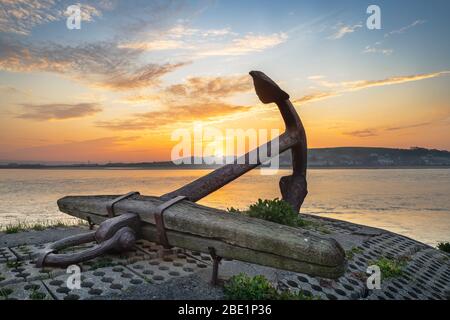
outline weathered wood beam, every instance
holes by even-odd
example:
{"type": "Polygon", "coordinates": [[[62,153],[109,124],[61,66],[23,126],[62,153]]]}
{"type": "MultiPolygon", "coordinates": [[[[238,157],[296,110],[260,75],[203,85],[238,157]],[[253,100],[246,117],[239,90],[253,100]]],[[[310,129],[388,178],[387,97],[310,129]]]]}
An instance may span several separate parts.
{"type": "MultiPolygon", "coordinates": [[[[224,211],[200,205],[187,201],[183,201],[167,209],[164,213],[164,219],[169,243],[174,246],[207,253],[209,247],[214,247],[218,255],[227,258],[240,260],[272,267],[324,277],[335,278],[343,274],[345,266],[345,253],[336,240],[321,236],[312,231],[299,228],[295,228],[241,215],[228,213],[224,211]]],[[[58,200],[59,209],[63,212],[82,219],[90,218],[94,223],[100,223],[108,218],[106,208],[106,204],[117,196],[69,196],[58,200]]],[[[140,196],[136,198],[124,200],[116,204],[114,208],[117,215],[128,213],[134,213],[140,216],[142,223],[142,233],[141,237],[150,241],[157,241],[157,236],[153,211],[164,202],[156,197],[140,196]]]]}

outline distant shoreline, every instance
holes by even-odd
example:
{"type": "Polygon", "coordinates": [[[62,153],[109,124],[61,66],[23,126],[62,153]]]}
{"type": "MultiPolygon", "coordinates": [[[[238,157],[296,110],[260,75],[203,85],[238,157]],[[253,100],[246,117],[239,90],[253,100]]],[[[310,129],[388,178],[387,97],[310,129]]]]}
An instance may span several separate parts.
{"type": "MultiPolygon", "coordinates": [[[[375,147],[338,147],[336,148],[313,148],[308,150],[308,167],[314,169],[395,169],[404,168],[408,169],[439,168],[450,168],[450,152],[445,150],[428,149],[416,147],[408,149],[379,148],[375,147]]],[[[105,162],[101,163],[89,162],[48,162],[42,161],[0,160],[0,169],[96,169],[111,169],[160,170],[166,169],[171,170],[205,170],[219,168],[223,164],[207,164],[218,160],[225,165],[227,158],[212,159],[192,156],[181,159],[182,165],[175,165],[171,160],[160,161],[116,162],[105,162]]],[[[270,165],[277,165],[281,168],[291,168],[292,158],[290,152],[284,152],[279,157],[276,163],[270,165]]],[[[237,162],[236,157],[233,162],[237,162]]]]}

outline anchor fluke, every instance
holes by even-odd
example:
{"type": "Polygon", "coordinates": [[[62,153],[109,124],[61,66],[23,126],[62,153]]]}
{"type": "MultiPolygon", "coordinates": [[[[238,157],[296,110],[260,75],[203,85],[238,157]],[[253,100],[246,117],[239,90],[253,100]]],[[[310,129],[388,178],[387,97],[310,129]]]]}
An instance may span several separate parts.
{"type": "Polygon", "coordinates": [[[265,104],[287,100],[291,97],[284,91],[271,79],[267,75],[260,71],[251,71],[249,74],[252,76],[256,93],[260,100],[265,104]]]}

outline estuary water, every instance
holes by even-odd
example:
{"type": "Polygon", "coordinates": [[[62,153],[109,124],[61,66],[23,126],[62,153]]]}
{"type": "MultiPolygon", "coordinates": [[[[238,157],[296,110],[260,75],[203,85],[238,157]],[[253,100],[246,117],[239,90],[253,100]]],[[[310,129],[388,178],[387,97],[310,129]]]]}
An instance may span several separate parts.
{"type": "MultiPolygon", "coordinates": [[[[309,193],[302,208],[303,213],[335,218],[385,229],[405,235],[434,246],[441,241],[450,241],[450,169],[309,169],[308,174],[309,193]]],[[[148,195],[160,195],[177,188],[209,172],[208,170],[138,170],[120,169],[84,170],[72,169],[26,170],[6,169],[0,171],[0,227],[19,222],[41,222],[57,220],[70,220],[70,217],[58,211],[56,200],[67,195],[123,194],[133,190],[148,195]]],[[[201,204],[224,209],[231,207],[243,209],[260,198],[265,199],[280,197],[278,183],[280,177],[289,174],[289,170],[280,170],[273,175],[262,175],[256,169],[215,193],[200,201],[201,204]]]]}

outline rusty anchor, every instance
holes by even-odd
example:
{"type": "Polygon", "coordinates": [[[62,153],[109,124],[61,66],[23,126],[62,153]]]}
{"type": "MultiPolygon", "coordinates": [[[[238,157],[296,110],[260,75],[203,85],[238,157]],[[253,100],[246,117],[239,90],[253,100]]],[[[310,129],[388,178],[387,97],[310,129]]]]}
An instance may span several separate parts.
{"type": "MultiPolygon", "coordinates": [[[[291,149],[293,172],[291,176],[282,177],[279,183],[283,200],[287,201],[298,212],[307,194],[307,183],[306,179],[307,163],[307,143],[305,131],[302,123],[294,107],[289,99],[289,95],[280,88],[275,82],[262,72],[258,71],[253,71],[249,73],[253,79],[256,92],[261,101],[265,104],[276,103],[285,123],[286,130],[279,138],[279,154],[291,149]]],[[[191,202],[196,202],[262,164],[258,156],[257,164],[248,164],[248,160],[241,164],[228,164],[172,192],[163,195],[161,198],[167,200],[180,195],[186,196],[191,202]]],[[[244,159],[248,159],[251,153],[259,154],[258,150],[253,150],[242,156],[244,159]]],[[[267,149],[274,157],[278,154],[272,154],[271,149],[273,142],[271,141],[266,144],[267,149]]]]}
{"type": "MultiPolygon", "coordinates": [[[[50,266],[64,266],[85,261],[111,251],[124,251],[132,248],[136,240],[141,237],[141,220],[144,216],[133,213],[126,213],[115,216],[115,205],[126,200],[131,200],[139,197],[139,192],[131,192],[108,202],[107,207],[108,218],[101,223],[96,231],[63,239],[54,243],[45,249],[37,261],[37,267],[50,266]],[[68,247],[93,241],[97,242],[96,246],[81,252],[73,254],[59,254],[58,251],[68,247]]],[[[289,99],[289,95],[264,73],[257,71],[249,72],[253,79],[256,93],[263,104],[276,103],[284,121],[286,128],[285,132],[279,136],[279,152],[272,152],[271,148],[273,140],[265,145],[271,157],[275,156],[291,149],[293,170],[292,175],[281,177],[279,184],[283,200],[289,203],[296,211],[300,211],[301,206],[307,194],[307,183],[306,179],[307,165],[307,142],[304,127],[294,107],[289,99]]],[[[157,233],[157,242],[167,248],[171,247],[167,237],[163,214],[165,210],[184,200],[196,202],[260,165],[261,161],[258,155],[257,163],[250,164],[246,162],[242,164],[235,163],[226,165],[174,191],[165,194],[160,197],[164,202],[146,215],[153,217],[157,233]]],[[[221,258],[212,247],[208,247],[214,263],[212,282],[217,284],[218,274],[218,268],[221,258]]],[[[259,155],[258,149],[262,146],[243,155],[247,160],[251,152],[255,152],[259,155]]],[[[88,221],[92,224],[91,217],[87,216],[88,221]]]]}

